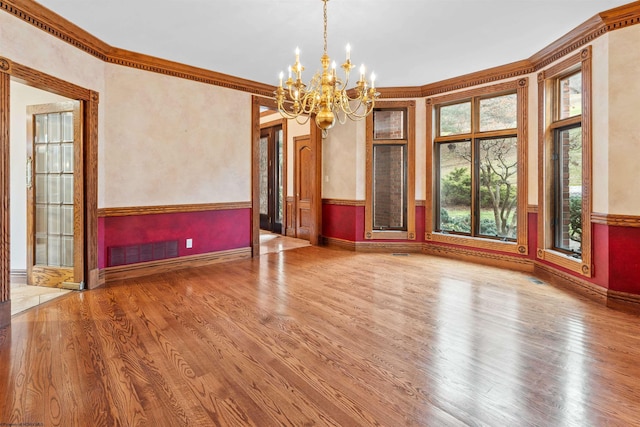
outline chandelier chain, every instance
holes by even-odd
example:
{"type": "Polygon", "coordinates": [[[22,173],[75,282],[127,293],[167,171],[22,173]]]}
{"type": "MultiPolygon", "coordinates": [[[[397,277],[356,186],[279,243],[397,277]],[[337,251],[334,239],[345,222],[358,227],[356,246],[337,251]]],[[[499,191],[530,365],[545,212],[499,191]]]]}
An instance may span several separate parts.
{"type": "Polygon", "coordinates": [[[324,45],[324,52],[326,55],[328,51],[327,34],[327,20],[328,22],[327,15],[327,4],[328,0],[323,0],[324,6],[323,5],[324,15],[324,31],[323,35],[324,45]]]}

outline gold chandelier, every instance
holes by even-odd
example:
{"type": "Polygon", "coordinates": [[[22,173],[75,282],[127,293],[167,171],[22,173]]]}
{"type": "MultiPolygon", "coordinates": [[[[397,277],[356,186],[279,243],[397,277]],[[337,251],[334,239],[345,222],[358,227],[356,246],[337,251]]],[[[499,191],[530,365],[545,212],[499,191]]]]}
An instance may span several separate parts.
{"type": "Polygon", "coordinates": [[[379,95],[375,90],[375,74],[371,74],[370,83],[366,81],[364,64],[360,68],[360,76],[354,88],[348,89],[350,71],[355,68],[350,59],[350,46],[347,45],[346,61],[340,66],[344,71],[344,80],[337,77],[335,60],[330,67],[330,61],[327,51],[327,0],[322,0],[324,13],[324,52],[321,58],[322,70],[314,75],[308,86],[302,82],[302,72],[304,68],[299,61],[300,51],[296,48],[296,58],[293,67],[288,66],[288,77],[283,88],[284,73],[280,72],[279,85],[275,92],[279,113],[287,119],[294,119],[302,124],[306,123],[312,115],[315,115],[316,124],[324,133],[334,125],[337,118],[340,123],[344,124],[347,118],[354,120],[362,119],[372,112],[376,100],[379,95]]]}

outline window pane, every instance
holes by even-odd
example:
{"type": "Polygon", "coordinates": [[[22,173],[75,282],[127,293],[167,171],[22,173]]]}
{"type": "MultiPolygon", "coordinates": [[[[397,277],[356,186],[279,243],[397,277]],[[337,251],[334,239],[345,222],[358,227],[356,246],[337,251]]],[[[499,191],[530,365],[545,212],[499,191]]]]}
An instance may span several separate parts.
{"type": "Polygon", "coordinates": [[[582,135],[581,126],[577,128],[558,130],[556,134],[556,144],[555,187],[556,194],[555,215],[555,247],[564,250],[581,254],[582,216],[582,135]]]}
{"type": "Polygon", "coordinates": [[[47,136],[48,125],[47,124],[47,115],[35,115],[35,143],[46,143],[48,139],[47,136]]]}
{"type": "Polygon", "coordinates": [[[482,99],[480,101],[480,131],[489,131],[507,129],[512,129],[517,127],[517,96],[515,93],[497,97],[482,99]]]}
{"type": "Polygon", "coordinates": [[[439,186],[439,196],[440,222],[436,227],[441,231],[445,231],[467,233],[471,233],[471,143],[467,141],[438,144],[438,160],[440,181],[439,186]]]}
{"type": "Polygon", "coordinates": [[[373,122],[374,124],[374,139],[405,139],[404,130],[404,110],[374,110],[373,122]]]}
{"type": "Polygon", "coordinates": [[[48,142],[52,142],[59,143],[61,140],[61,135],[60,114],[58,113],[52,113],[48,115],[48,142]]]}
{"type": "Polygon", "coordinates": [[[66,112],[61,114],[62,118],[62,138],[64,142],[73,142],[74,133],[73,122],[73,112],[66,112]]]}
{"type": "Polygon", "coordinates": [[[580,72],[559,80],[560,88],[560,97],[559,113],[560,119],[581,115],[582,111],[582,79],[581,72],[580,72]]]}
{"type": "Polygon", "coordinates": [[[406,175],[405,171],[406,157],[406,145],[374,145],[373,150],[373,229],[380,230],[406,230],[406,175]]]}
{"type": "Polygon", "coordinates": [[[439,135],[442,136],[469,133],[471,132],[471,102],[465,102],[463,103],[445,106],[439,108],[440,120],[440,124],[439,135]]]}
{"type": "Polygon", "coordinates": [[[479,142],[479,182],[480,186],[479,203],[479,228],[478,234],[486,236],[494,236],[515,240],[517,236],[517,141],[517,137],[508,137],[483,140],[479,142]]]}

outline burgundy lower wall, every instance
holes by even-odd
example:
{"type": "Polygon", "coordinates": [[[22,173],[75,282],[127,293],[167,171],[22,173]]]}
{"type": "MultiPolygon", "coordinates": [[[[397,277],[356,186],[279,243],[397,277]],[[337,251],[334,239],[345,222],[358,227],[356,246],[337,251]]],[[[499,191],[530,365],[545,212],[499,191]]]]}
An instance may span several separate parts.
{"type": "Polygon", "coordinates": [[[351,206],[331,204],[323,204],[322,219],[322,230],[323,236],[333,238],[354,242],[360,241],[364,241],[364,222],[365,210],[364,206],[351,206]]]}
{"type": "Polygon", "coordinates": [[[609,226],[600,224],[592,224],[592,253],[593,275],[590,281],[604,288],[609,288],[610,283],[609,260],[609,226]]]}
{"type": "MultiPolygon", "coordinates": [[[[324,237],[334,238],[354,242],[360,242],[365,241],[365,209],[364,206],[352,206],[329,204],[323,204],[322,231],[324,237]]],[[[383,240],[386,242],[403,241],[412,242],[423,242],[425,231],[425,208],[422,206],[418,206],[415,213],[416,229],[416,240],[383,240]]],[[[379,240],[366,240],[370,242],[381,241],[379,240]]]]}
{"type": "Polygon", "coordinates": [[[108,247],[133,245],[171,240],[178,240],[178,256],[194,255],[247,247],[251,246],[251,209],[233,209],[210,211],[143,215],[121,216],[99,218],[98,225],[99,252],[98,257],[99,268],[103,270],[107,265],[108,247]],[[187,238],[193,239],[193,247],[189,249],[185,248],[187,238]]]}
{"type": "Polygon", "coordinates": [[[636,294],[640,294],[640,228],[615,226],[602,226],[608,228],[608,241],[609,263],[608,267],[609,285],[610,290],[636,294]]]}

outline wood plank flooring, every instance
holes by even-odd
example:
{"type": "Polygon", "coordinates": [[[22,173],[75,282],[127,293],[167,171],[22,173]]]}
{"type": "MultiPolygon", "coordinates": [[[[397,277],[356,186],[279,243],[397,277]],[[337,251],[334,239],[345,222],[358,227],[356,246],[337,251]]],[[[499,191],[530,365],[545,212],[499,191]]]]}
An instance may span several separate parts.
{"type": "Polygon", "coordinates": [[[12,317],[12,328],[0,331],[0,424],[59,426],[376,426],[565,426],[640,425],[640,317],[613,310],[532,279],[529,275],[424,255],[364,254],[326,248],[306,247],[251,259],[118,282],[104,289],[73,293],[12,317]]]}

